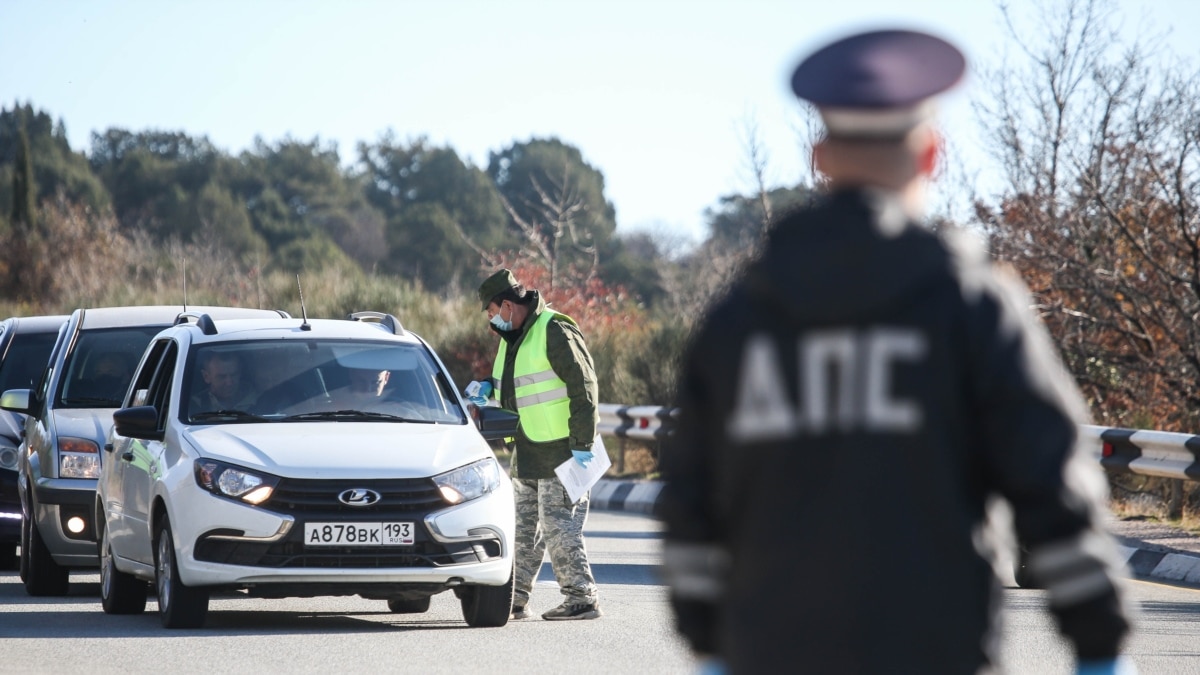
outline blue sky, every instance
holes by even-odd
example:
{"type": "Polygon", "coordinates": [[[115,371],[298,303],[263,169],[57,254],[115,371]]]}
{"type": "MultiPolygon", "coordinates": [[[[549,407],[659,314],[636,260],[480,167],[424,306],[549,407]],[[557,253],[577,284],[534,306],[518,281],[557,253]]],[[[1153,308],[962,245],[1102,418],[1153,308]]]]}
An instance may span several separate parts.
{"type": "MultiPolygon", "coordinates": [[[[743,142],[748,122],[753,121],[768,152],[768,179],[790,185],[804,176],[800,145],[801,108],[788,91],[787,77],[800,56],[826,39],[857,29],[891,26],[931,30],[961,45],[972,64],[996,64],[1005,34],[995,4],[987,0],[721,0],[425,1],[209,0],[205,2],[44,0],[0,0],[0,106],[29,102],[65,122],[73,149],[88,151],[91,134],[114,126],[135,131],[159,129],[204,136],[230,154],[249,148],[255,139],[336,142],[343,162],[353,160],[357,142],[372,142],[390,128],[400,140],[424,135],[483,167],[490,152],[529,138],[555,136],[580,148],[586,160],[605,174],[607,195],[617,208],[618,231],[646,230],[695,240],[704,236],[703,211],[723,195],[752,189],[743,142]]],[[[1200,20],[1200,3],[1189,0],[1117,0],[1126,30],[1168,31],[1167,47],[1188,58],[1200,20]]],[[[945,122],[970,170],[988,160],[968,142],[973,136],[969,97],[982,93],[968,80],[944,105],[945,122]]],[[[1031,0],[1010,0],[1018,12],[1028,13],[1031,0]]]]}

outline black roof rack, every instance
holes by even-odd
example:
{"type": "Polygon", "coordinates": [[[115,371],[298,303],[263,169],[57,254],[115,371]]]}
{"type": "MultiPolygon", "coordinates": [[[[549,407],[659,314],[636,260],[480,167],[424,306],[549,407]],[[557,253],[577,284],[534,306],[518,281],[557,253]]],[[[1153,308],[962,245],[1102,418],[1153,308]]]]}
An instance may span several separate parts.
{"type": "Polygon", "coordinates": [[[204,335],[215,335],[218,331],[212,318],[206,313],[182,312],[176,318],[174,325],[179,325],[188,323],[189,319],[194,319],[196,327],[199,327],[204,335]]]}
{"type": "Polygon", "coordinates": [[[381,324],[386,327],[395,335],[401,335],[406,332],[399,319],[393,315],[374,311],[362,311],[349,314],[346,319],[353,321],[368,321],[381,324]]]}

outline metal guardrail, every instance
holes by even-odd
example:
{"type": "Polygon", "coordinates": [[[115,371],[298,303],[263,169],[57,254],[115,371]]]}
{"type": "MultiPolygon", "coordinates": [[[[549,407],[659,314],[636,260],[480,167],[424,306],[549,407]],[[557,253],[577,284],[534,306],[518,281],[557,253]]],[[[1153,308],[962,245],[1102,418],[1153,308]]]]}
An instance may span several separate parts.
{"type": "Polygon", "coordinates": [[[624,438],[631,438],[645,440],[661,440],[672,433],[675,420],[678,416],[678,410],[659,406],[626,406],[618,404],[602,404],[598,405],[600,419],[598,427],[598,432],[624,438]]]}
{"type": "Polygon", "coordinates": [[[1195,481],[1200,480],[1200,436],[1153,430],[1140,430],[1082,425],[1080,429],[1082,437],[1089,440],[1094,454],[1106,469],[1119,472],[1195,481]]]}
{"type": "MultiPolygon", "coordinates": [[[[1185,480],[1200,481],[1200,436],[1190,434],[1106,427],[1091,425],[1080,425],[1080,437],[1087,443],[1091,453],[1103,467],[1114,472],[1138,474],[1185,480]]],[[[658,406],[628,406],[617,404],[599,404],[599,433],[625,438],[653,441],[661,440],[672,434],[679,410],[658,406]]]]}

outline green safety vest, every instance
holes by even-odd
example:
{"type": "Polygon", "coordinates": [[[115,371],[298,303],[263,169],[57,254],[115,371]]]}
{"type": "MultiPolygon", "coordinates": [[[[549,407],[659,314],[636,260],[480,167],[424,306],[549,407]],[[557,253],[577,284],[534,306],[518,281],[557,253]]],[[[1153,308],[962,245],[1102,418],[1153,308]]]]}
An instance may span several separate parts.
{"type": "MultiPolygon", "coordinates": [[[[522,431],[531,441],[544,442],[566,438],[569,434],[569,401],[566,383],[555,373],[548,359],[546,348],[546,326],[555,316],[576,325],[574,320],[567,315],[546,309],[539,314],[536,321],[527,329],[514,363],[513,378],[514,393],[522,431]]],[[[501,400],[501,385],[508,341],[501,339],[492,372],[496,399],[501,400]]]]}

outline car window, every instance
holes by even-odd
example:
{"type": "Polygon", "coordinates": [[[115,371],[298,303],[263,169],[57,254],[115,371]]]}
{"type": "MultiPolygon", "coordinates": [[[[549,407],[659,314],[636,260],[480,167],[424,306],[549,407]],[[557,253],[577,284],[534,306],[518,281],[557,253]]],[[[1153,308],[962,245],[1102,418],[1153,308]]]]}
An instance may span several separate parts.
{"type": "Polygon", "coordinates": [[[131,381],[135,367],[153,336],[162,330],[162,326],[144,326],[84,331],[80,333],[63,366],[63,376],[57,391],[55,406],[65,408],[116,408],[120,406],[131,381]]]}
{"type": "Polygon", "coordinates": [[[26,334],[15,334],[0,366],[0,392],[12,389],[32,389],[46,367],[56,338],[56,333],[28,333],[26,334]]]}
{"type": "Polygon", "coordinates": [[[455,399],[438,386],[440,368],[421,345],[331,338],[323,339],[223,342],[195,346],[189,351],[184,380],[181,419],[190,423],[228,423],[298,419],[345,421],[331,413],[360,412],[419,422],[440,423],[465,423],[467,418],[455,399]]]}

